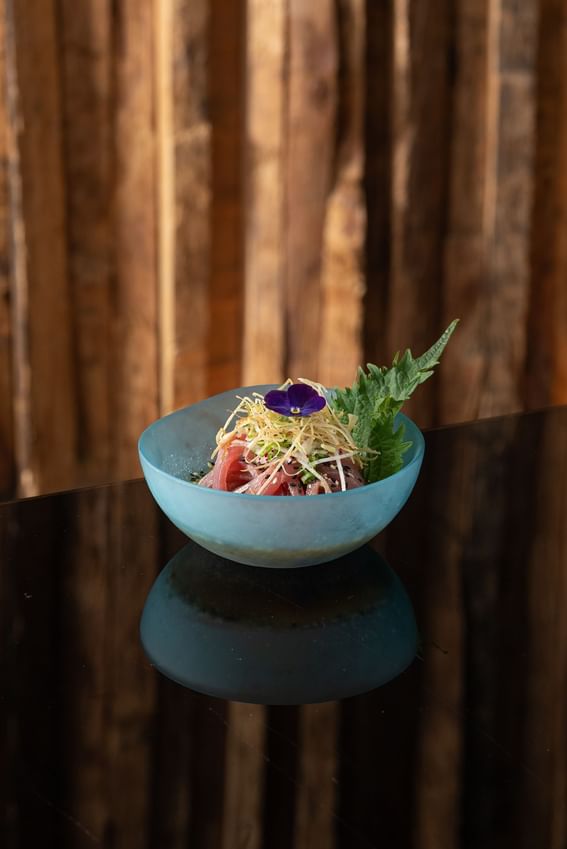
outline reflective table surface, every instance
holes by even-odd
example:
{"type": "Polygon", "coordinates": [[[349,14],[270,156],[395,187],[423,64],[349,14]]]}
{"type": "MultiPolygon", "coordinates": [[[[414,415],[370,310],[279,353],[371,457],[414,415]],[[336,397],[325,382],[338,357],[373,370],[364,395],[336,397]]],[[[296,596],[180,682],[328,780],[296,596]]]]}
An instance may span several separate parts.
{"type": "Polygon", "coordinates": [[[370,545],[340,561],[297,570],[264,570],[223,561],[181,536],[160,513],[142,480],[0,505],[0,847],[7,849],[90,847],[118,849],[448,849],[564,849],[567,845],[567,407],[441,429],[427,434],[424,467],[412,497],[395,522],[370,545]]]}

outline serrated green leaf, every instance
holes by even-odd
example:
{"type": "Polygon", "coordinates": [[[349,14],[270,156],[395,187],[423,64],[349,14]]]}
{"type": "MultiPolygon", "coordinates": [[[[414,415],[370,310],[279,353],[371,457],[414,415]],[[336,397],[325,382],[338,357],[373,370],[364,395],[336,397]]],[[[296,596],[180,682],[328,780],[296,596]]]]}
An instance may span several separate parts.
{"type": "Polygon", "coordinates": [[[428,369],[436,365],[458,323],[459,319],[455,319],[444,332],[437,342],[434,343],[429,350],[416,360],[416,364],[420,370],[428,369]]]}
{"type": "Polygon", "coordinates": [[[379,452],[369,460],[367,467],[367,478],[369,482],[380,480],[397,472],[403,466],[403,456],[412,443],[404,440],[404,428],[402,424],[394,431],[392,420],[389,416],[382,421],[376,422],[371,430],[369,447],[379,452]]]}
{"type": "Polygon", "coordinates": [[[369,483],[391,475],[402,467],[404,454],[412,443],[403,441],[403,427],[394,430],[395,417],[417,387],[430,377],[457,324],[455,319],[433,346],[420,357],[415,360],[408,348],[401,356],[397,352],[390,368],[367,364],[368,374],[359,366],[356,380],[351,387],[335,391],[332,403],[335,410],[346,420],[349,414],[358,417],[353,432],[353,437],[358,447],[370,455],[365,470],[366,478],[369,483]]]}

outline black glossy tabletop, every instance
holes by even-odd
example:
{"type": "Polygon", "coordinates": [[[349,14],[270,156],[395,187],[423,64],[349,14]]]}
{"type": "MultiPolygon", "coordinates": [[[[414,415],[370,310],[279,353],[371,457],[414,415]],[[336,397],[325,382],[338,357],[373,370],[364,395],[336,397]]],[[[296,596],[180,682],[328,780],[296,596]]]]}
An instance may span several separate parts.
{"type": "Polygon", "coordinates": [[[393,524],[368,547],[343,562],[284,572],[233,565],[201,552],[162,517],[142,480],[1,505],[0,509],[0,848],[5,849],[100,847],[107,849],[507,849],[565,849],[567,845],[567,407],[436,430],[426,435],[426,459],[413,496],[393,524]],[[203,692],[174,683],[171,677],[189,683],[203,692]]]}

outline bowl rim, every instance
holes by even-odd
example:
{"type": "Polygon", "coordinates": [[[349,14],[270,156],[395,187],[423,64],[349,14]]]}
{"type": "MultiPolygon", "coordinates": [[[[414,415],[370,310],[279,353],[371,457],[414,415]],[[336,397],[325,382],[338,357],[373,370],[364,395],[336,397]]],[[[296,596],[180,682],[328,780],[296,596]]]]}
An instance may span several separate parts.
{"type": "MultiPolygon", "coordinates": [[[[288,502],[293,499],[285,495],[274,495],[267,497],[261,494],[238,493],[204,487],[200,487],[198,483],[186,480],[162,469],[150,460],[144,452],[142,444],[149,431],[160,422],[170,418],[178,416],[193,408],[213,399],[233,392],[240,393],[249,390],[256,390],[261,386],[277,386],[277,384],[254,384],[249,386],[224,391],[173,411],[155,420],[146,427],[139,437],[137,446],[140,459],[160,475],[191,488],[214,497],[225,496],[236,497],[240,499],[253,500],[259,503],[269,503],[275,499],[284,499],[288,502]]],[[[410,461],[395,473],[378,481],[349,490],[322,494],[328,497],[343,498],[357,494],[375,492],[413,466],[422,462],[425,451],[425,440],[422,432],[416,423],[402,411],[396,415],[410,424],[415,430],[417,437],[414,441],[415,449],[414,455],[410,461]]],[[[308,503],[312,501],[319,504],[318,499],[308,499],[308,503]]],[[[304,503],[304,498],[295,498],[300,503],[304,503]]]]}

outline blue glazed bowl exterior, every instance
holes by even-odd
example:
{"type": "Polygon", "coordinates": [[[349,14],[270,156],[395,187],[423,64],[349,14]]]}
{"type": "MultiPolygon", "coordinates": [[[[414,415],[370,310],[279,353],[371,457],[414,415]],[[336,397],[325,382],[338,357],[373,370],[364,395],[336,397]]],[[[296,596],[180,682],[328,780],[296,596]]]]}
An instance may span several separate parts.
{"type": "Polygon", "coordinates": [[[273,385],[260,385],[231,390],[177,411],[156,421],[145,430],[139,441],[139,456],[147,483],[156,501],[166,515],[181,531],[207,549],[228,559],[250,565],[269,567],[292,567],[312,565],[335,559],[363,545],[386,527],[403,507],[413,489],[421,467],[424,451],[424,439],[416,424],[400,413],[398,422],[404,425],[406,438],[413,444],[404,457],[404,467],[397,473],[383,480],[351,491],[307,497],[265,496],[229,493],[200,487],[189,480],[191,472],[205,468],[215,445],[215,435],[238,402],[237,396],[249,395],[254,391],[265,394],[273,385]]]}

